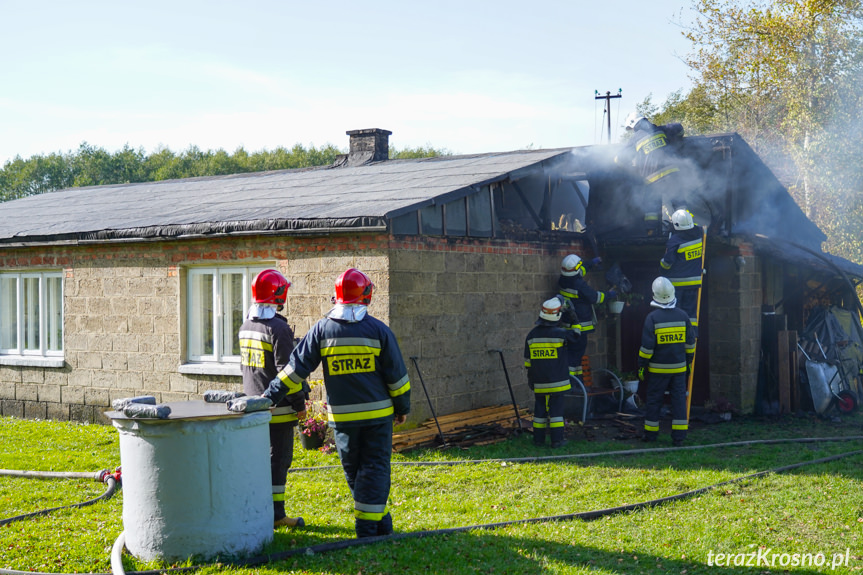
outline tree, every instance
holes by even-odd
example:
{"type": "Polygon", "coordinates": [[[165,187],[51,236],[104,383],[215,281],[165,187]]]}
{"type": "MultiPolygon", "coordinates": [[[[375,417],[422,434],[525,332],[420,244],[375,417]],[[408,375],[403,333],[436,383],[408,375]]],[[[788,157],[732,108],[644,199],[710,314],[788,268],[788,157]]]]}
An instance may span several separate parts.
{"type": "MultiPolygon", "coordinates": [[[[160,148],[148,156],[142,149],[133,149],[127,145],[114,154],[83,141],[75,153],[34,156],[26,160],[19,157],[5,164],[0,172],[0,202],[71,187],[139,182],[275,170],[292,169],[331,165],[343,151],[331,145],[321,147],[296,145],[289,149],[279,147],[272,151],[264,150],[250,154],[240,146],[232,155],[223,150],[203,151],[194,145],[177,155],[168,148],[160,148]]],[[[391,149],[390,158],[416,158],[449,155],[447,151],[426,147],[391,149]]]]}
{"type": "Polygon", "coordinates": [[[861,212],[859,195],[861,176],[860,130],[855,123],[861,109],[860,89],[863,69],[863,11],[860,0],[692,0],[697,17],[685,34],[695,47],[687,62],[698,75],[696,87],[684,98],[670,101],[663,113],[698,112],[704,115],[688,120],[694,125],[741,133],[766,162],[777,171],[807,215],[829,235],[831,245],[840,247],[846,256],[863,262],[858,251],[853,255],[854,245],[846,239],[863,221],[850,219],[861,212]],[[854,125],[854,130],[836,129],[854,125]]]}

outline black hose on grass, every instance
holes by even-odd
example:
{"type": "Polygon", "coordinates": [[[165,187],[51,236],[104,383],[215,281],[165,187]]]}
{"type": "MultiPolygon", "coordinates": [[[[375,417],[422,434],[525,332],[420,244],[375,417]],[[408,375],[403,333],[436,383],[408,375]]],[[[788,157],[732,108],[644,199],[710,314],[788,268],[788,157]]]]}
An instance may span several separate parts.
{"type": "MultiPolygon", "coordinates": [[[[78,508],[94,504],[99,501],[110,498],[115,493],[118,483],[111,475],[104,480],[107,485],[106,491],[98,497],[84,502],[62,506],[41,510],[4,519],[0,519],[0,527],[13,522],[29,518],[46,515],[54,511],[70,508],[78,508]]],[[[86,475],[91,478],[93,473],[86,475]]]]}
{"type": "MultiPolygon", "coordinates": [[[[238,561],[225,562],[224,564],[239,567],[247,567],[285,560],[294,556],[331,552],[359,546],[392,541],[458,533],[476,530],[488,530],[517,525],[579,519],[587,521],[610,515],[649,508],[699,495],[719,487],[729,485],[775,473],[781,473],[806,466],[824,463],[852,456],[863,454],[863,450],[856,450],[819,459],[787,465],[754,473],[689,491],[643,502],[598,510],[469,526],[402,533],[358,539],[350,539],[299,548],[277,553],[261,555],[238,561]]],[[[177,573],[203,569],[213,564],[153,570],[126,572],[122,570],[122,562],[118,559],[125,533],[121,533],[114,545],[112,552],[112,574],[91,574],[92,575],[156,575],[169,572],[177,573]]],[[[79,574],[45,573],[0,569],[1,575],[79,575],[79,574]]],[[[770,443],[783,440],[764,440],[761,442],[770,443]]],[[[692,446],[692,448],[703,448],[708,446],[692,446]]],[[[606,451],[605,455],[614,454],[606,451]]],[[[747,444],[753,442],[741,442],[747,444]]]]}
{"type": "MultiPolygon", "coordinates": [[[[495,463],[531,463],[567,459],[584,458],[651,453],[674,452],[685,450],[695,450],[709,448],[735,447],[751,445],[767,445],[789,443],[804,443],[837,442],[863,440],[863,436],[837,436],[822,438],[797,438],[754,440],[663,448],[645,448],[574,454],[567,454],[513,458],[438,461],[425,461],[391,462],[391,466],[448,466],[466,464],[495,463]]],[[[293,472],[326,470],[331,469],[341,469],[341,465],[325,465],[327,466],[293,468],[289,469],[289,473],[293,472]]]]}

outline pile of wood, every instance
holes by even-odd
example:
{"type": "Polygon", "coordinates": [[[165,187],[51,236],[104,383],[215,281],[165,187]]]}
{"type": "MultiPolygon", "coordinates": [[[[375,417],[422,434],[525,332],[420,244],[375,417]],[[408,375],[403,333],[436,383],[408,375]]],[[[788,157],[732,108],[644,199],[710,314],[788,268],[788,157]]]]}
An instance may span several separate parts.
{"type": "MultiPolygon", "coordinates": [[[[434,418],[426,420],[416,428],[407,431],[395,433],[393,437],[393,450],[399,452],[421,447],[427,447],[487,445],[505,440],[518,430],[518,422],[512,405],[500,405],[437,417],[437,424],[434,418]],[[438,424],[443,435],[438,432],[438,424]]],[[[532,418],[525,409],[519,409],[519,415],[523,428],[530,429],[532,424],[532,418]]]]}

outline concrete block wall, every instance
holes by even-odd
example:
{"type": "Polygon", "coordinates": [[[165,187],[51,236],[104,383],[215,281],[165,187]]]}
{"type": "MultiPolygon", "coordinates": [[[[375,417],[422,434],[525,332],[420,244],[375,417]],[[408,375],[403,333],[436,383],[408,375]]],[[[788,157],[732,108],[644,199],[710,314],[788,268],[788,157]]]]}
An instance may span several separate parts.
{"type": "MultiPolygon", "coordinates": [[[[152,394],[161,402],[195,399],[208,389],[242,389],[240,376],[180,372],[184,359],[185,275],[191,265],[274,265],[292,281],[285,315],[300,337],[330,308],[334,281],[347,267],[357,267],[370,275],[376,286],[370,313],[390,325],[398,337],[413,383],[414,420],[423,420],[431,414],[411,357],[416,357],[438,415],[511,401],[499,355],[488,350],[502,349],[517,400],[524,406],[532,405],[532,393],[527,389],[522,357],[524,338],[534,323],[540,304],[556,292],[560,261],[568,252],[580,253],[581,245],[460,238],[403,237],[369,234],[309,238],[273,237],[222,238],[116,245],[60,246],[6,250],[0,256],[0,269],[62,269],[64,273],[64,366],[59,368],[0,365],[0,414],[18,417],[108,423],[102,414],[116,398],[152,394]]],[[[599,362],[605,349],[604,324],[591,339],[588,353],[599,362]]],[[[319,369],[311,378],[323,377],[319,369]]]]}
{"type": "Polygon", "coordinates": [[[29,248],[0,253],[0,269],[62,269],[64,273],[64,366],[60,368],[0,365],[0,414],[18,417],[108,423],[103,415],[113,399],[139,395],[154,395],[160,403],[198,398],[208,389],[242,389],[240,376],[179,373],[185,357],[183,326],[184,309],[183,280],[187,267],[199,265],[274,264],[293,282],[286,314],[300,336],[329,308],[335,278],[348,267],[355,266],[374,275],[378,294],[370,309],[373,314],[388,322],[386,236],[364,236],[312,238],[252,237],[114,245],[29,248]]]}
{"type": "Polygon", "coordinates": [[[760,258],[756,257],[748,244],[739,244],[737,253],[730,253],[709,257],[707,280],[709,284],[710,352],[710,397],[714,402],[724,397],[743,413],[752,413],[755,407],[761,336],[762,275],[760,258]],[[743,256],[745,263],[741,268],[737,256],[743,256]]]}
{"type": "MultiPolygon", "coordinates": [[[[390,286],[391,326],[399,339],[403,354],[408,361],[413,393],[412,400],[415,418],[422,420],[432,416],[420,379],[411,357],[415,357],[436,413],[440,415],[492,405],[512,403],[500,354],[489,350],[501,349],[516,400],[520,405],[532,407],[533,395],[527,386],[523,358],[524,338],[533,326],[542,302],[556,294],[561,259],[568,253],[581,251],[581,246],[551,246],[547,243],[421,237],[396,239],[390,252],[390,286]]],[[[588,353],[605,353],[603,331],[591,341],[588,353]]]]}

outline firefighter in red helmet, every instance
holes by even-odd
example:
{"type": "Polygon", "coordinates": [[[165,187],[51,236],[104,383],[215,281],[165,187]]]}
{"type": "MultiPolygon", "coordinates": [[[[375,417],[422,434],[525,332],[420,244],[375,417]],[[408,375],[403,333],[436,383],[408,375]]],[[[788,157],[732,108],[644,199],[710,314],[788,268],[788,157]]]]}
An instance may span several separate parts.
{"type": "Polygon", "coordinates": [[[288,364],[271,382],[264,396],[276,401],[289,391],[297,388],[322,362],[329,422],[334,431],[335,442],[346,479],[354,500],[355,530],[359,538],[393,533],[392,518],[387,505],[389,495],[393,425],[403,424],[410,409],[410,384],[408,374],[395,336],[387,325],[367,313],[374,286],[369,276],[354,268],[350,268],[340,275],[335,284],[334,307],[310,329],[293,352],[288,364]]]}
{"type": "MultiPolygon", "coordinates": [[[[244,392],[251,396],[261,395],[278,372],[287,364],[294,347],[294,335],[284,316],[278,313],[285,305],[290,282],[277,270],[268,269],[256,274],[251,286],[253,302],[239,332],[239,339],[244,392]]],[[[305,523],[301,517],[288,517],[285,510],[286,477],[293,458],[293,429],[297,426],[298,418],[305,415],[305,395],[301,389],[281,400],[273,409],[269,428],[274,527],[287,526],[301,526],[305,523]]]]}

